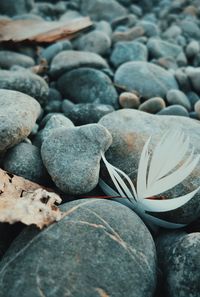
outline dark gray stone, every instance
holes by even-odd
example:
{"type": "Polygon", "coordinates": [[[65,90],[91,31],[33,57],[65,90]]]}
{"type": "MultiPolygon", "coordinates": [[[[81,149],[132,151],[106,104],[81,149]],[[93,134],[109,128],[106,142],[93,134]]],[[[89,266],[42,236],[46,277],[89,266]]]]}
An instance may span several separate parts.
{"type": "Polygon", "coordinates": [[[194,107],[196,103],[196,102],[200,100],[200,98],[196,93],[191,91],[191,92],[186,93],[187,96],[189,100],[192,107],[193,110],[194,108],[194,107]]]}
{"type": "Polygon", "coordinates": [[[107,68],[108,66],[106,62],[102,57],[97,54],[89,52],[79,51],[67,50],[69,51],[65,51],[61,52],[54,57],[51,64],[50,73],[53,77],[57,77],[68,71],[81,67],[89,67],[101,69],[103,68],[107,68]]]}
{"type": "Polygon", "coordinates": [[[125,87],[127,91],[131,91],[136,90],[139,94],[145,98],[157,97],[158,96],[164,98],[168,90],[173,89],[178,89],[177,83],[174,77],[170,72],[165,70],[158,66],[151,63],[143,62],[127,62],[119,67],[115,74],[115,82],[117,85],[125,87]]]}
{"type": "Polygon", "coordinates": [[[74,127],[74,126],[70,119],[61,114],[57,113],[58,114],[51,114],[51,115],[47,121],[44,128],[38,132],[36,136],[33,141],[33,142],[36,146],[41,147],[42,144],[45,139],[49,137],[54,130],[60,128],[70,128],[74,127]]]}
{"type": "Polygon", "coordinates": [[[104,55],[108,53],[111,46],[111,42],[110,38],[106,33],[96,30],[92,31],[87,34],[85,34],[78,39],[75,43],[75,48],[81,51],[93,52],[100,55],[104,55]]]}
{"type": "Polygon", "coordinates": [[[115,45],[110,58],[112,64],[116,67],[126,62],[133,61],[147,61],[148,52],[146,46],[136,41],[132,41],[134,42],[117,42],[115,45]]]}
{"type": "Polygon", "coordinates": [[[189,115],[188,111],[185,107],[175,104],[176,105],[169,106],[163,109],[157,114],[162,115],[178,116],[189,117],[189,115]]]}
{"type": "Polygon", "coordinates": [[[47,173],[42,161],[39,148],[31,144],[25,143],[22,142],[9,150],[6,154],[4,158],[3,166],[5,170],[16,175],[21,176],[27,179],[37,183],[42,184],[47,180],[47,173]]]}
{"type": "Polygon", "coordinates": [[[199,297],[200,291],[200,285],[199,281],[200,275],[200,259],[199,255],[200,243],[200,234],[199,232],[188,234],[178,231],[180,232],[165,234],[159,237],[157,241],[158,258],[163,275],[163,281],[166,297],[178,297],[176,296],[185,297],[199,297]]]}
{"type": "MultiPolygon", "coordinates": [[[[151,152],[154,146],[160,139],[167,130],[180,128],[190,139],[190,143],[194,148],[195,155],[200,153],[199,140],[200,135],[199,122],[189,118],[173,116],[163,116],[153,115],[132,109],[123,109],[109,114],[104,117],[98,122],[110,131],[114,141],[106,153],[106,157],[110,163],[127,173],[134,183],[136,183],[136,178],[139,161],[142,149],[145,143],[149,137],[152,137],[150,149],[151,152]]],[[[153,214],[172,222],[189,223],[200,217],[200,209],[199,205],[200,193],[197,193],[188,203],[176,210],[158,214],[153,214]]],[[[199,187],[200,166],[198,164],[194,171],[181,184],[164,193],[168,199],[184,195],[199,187]]],[[[105,174],[105,170],[102,169],[102,174],[105,174]]]]}
{"type": "Polygon", "coordinates": [[[0,70],[0,88],[2,89],[6,89],[18,91],[26,94],[36,99],[42,105],[46,103],[47,98],[49,90],[48,86],[44,79],[28,70],[23,69],[21,70],[12,71],[4,70],[0,70]]]}
{"type": "Polygon", "coordinates": [[[64,192],[70,194],[82,194],[91,191],[98,184],[99,176],[101,153],[107,150],[113,140],[110,134],[105,128],[98,124],[90,124],[79,127],[71,128],[61,128],[53,131],[48,138],[46,138],[42,145],[41,152],[43,161],[47,170],[55,184],[64,192]]]}
{"type": "Polygon", "coordinates": [[[169,90],[166,97],[167,101],[170,105],[180,105],[184,107],[189,111],[191,110],[191,104],[188,98],[187,97],[182,91],[178,90],[169,90]]]}
{"type": "Polygon", "coordinates": [[[0,90],[0,119],[1,117],[0,126],[0,152],[4,151],[18,143],[24,139],[30,134],[33,127],[40,113],[40,106],[38,102],[34,99],[29,96],[19,92],[7,90],[0,90]]]}
{"type": "Polygon", "coordinates": [[[169,42],[156,38],[150,38],[147,44],[148,49],[151,56],[151,57],[155,58],[168,57],[176,58],[182,51],[182,48],[179,46],[169,42]]]}
{"type": "Polygon", "coordinates": [[[116,1],[114,0],[108,0],[110,1],[104,0],[95,0],[97,1],[91,0],[82,0],[81,3],[81,13],[84,15],[88,15],[93,19],[97,21],[102,20],[111,21],[116,18],[126,14],[126,9],[116,1]]]}
{"type": "Polygon", "coordinates": [[[9,69],[14,65],[19,65],[26,68],[34,66],[35,62],[34,61],[31,57],[18,53],[10,51],[2,50],[4,51],[0,51],[0,67],[5,69],[9,69]]]}
{"type": "Polygon", "coordinates": [[[79,68],[81,69],[76,69],[69,72],[60,77],[57,83],[58,90],[62,93],[63,97],[68,98],[76,103],[99,103],[112,105],[117,107],[118,99],[118,95],[114,86],[112,82],[108,76],[102,72],[98,70],[90,68],[79,68]]]}
{"type": "Polygon", "coordinates": [[[19,14],[21,14],[29,12],[34,6],[34,0],[20,0],[16,1],[10,0],[4,0],[0,1],[0,10],[1,14],[5,14],[11,16],[19,14]]]}
{"type": "Polygon", "coordinates": [[[105,115],[109,113],[114,111],[114,108],[110,105],[90,103],[85,103],[83,104],[77,104],[73,105],[69,110],[69,108],[65,110],[64,114],[76,125],[83,125],[92,123],[96,123],[105,115]]]}
{"type": "Polygon", "coordinates": [[[61,297],[69,295],[74,297],[105,296],[125,297],[129,296],[146,297],[153,296],[156,283],[156,255],[154,242],[147,228],[136,214],[127,208],[115,202],[95,199],[85,199],[64,204],[62,208],[67,213],[62,220],[41,231],[32,227],[26,229],[15,241],[0,263],[0,297],[35,297],[44,296],[61,297]]]}
{"type": "Polygon", "coordinates": [[[159,112],[165,108],[166,106],[165,102],[162,98],[158,97],[153,97],[155,98],[151,98],[146,101],[139,106],[139,110],[150,113],[154,114],[159,112]]]}

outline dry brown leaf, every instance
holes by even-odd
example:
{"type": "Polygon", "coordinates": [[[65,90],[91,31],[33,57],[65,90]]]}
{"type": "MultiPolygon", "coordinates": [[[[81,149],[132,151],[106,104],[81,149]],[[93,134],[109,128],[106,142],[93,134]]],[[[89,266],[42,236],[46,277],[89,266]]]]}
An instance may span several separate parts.
{"type": "Polygon", "coordinates": [[[49,43],[67,38],[69,39],[73,38],[76,34],[92,25],[90,18],[86,17],[82,18],[78,18],[71,21],[46,21],[40,20],[42,21],[36,20],[6,20],[0,21],[0,42],[7,41],[19,42],[26,41],[30,41],[40,43],[49,43]]]}
{"type": "Polygon", "coordinates": [[[61,203],[61,199],[56,193],[48,191],[37,184],[23,178],[10,174],[7,172],[0,169],[0,222],[6,222],[12,224],[16,222],[21,222],[27,225],[34,224],[41,228],[61,219],[62,215],[59,208],[55,205],[61,203]]]}

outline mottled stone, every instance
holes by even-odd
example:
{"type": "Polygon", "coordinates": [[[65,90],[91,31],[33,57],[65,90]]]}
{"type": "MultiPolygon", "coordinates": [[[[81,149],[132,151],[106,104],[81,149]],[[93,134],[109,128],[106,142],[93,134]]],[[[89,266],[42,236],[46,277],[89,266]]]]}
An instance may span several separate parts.
{"type": "Polygon", "coordinates": [[[158,97],[153,97],[155,98],[151,98],[146,101],[139,106],[139,110],[150,113],[154,114],[160,111],[166,107],[165,101],[162,98],[158,97]]]}
{"type": "Polygon", "coordinates": [[[199,232],[188,234],[184,232],[179,231],[166,234],[164,234],[157,239],[157,247],[159,264],[163,274],[163,280],[165,295],[167,297],[178,297],[176,296],[185,297],[199,297],[200,287],[199,279],[200,277],[200,259],[199,255],[200,243],[200,234],[199,232]]]}
{"type": "MultiPolygon", "coordinates": [[[[200,153],[199,143],[200,131],[198,122],[186,117],[166,116],[153,115],[132,109],[123,109],[109,114],[103,117],[99,122],[102,125],[110,132],[113,138],[113,142],[106,154],[108,161],[115,166],[126,172],[135,183],[139,160],[143,146],[147,140],[151,135],[151,144],[150,151],[154,146],[156,142],[162,137],[164,133],[170,129],[175,129],[180,128],[190,139],[191,144],[194,147],[195,155],[200,153]]],[[[173,222],[186,223],[192,222],[200,216],[200,208],[199,203],[200,195],[198,192],[188,203],[176,210],[163,213],[160,213],[159,216],[173,222]]],[[[192,174],[181,183],[164,194],[168,198],[174,198],[186,194],[199,187],[199,180],[200,168],[199,163],[192,174]]],[[[101,173],[105,174],[105,170],[101,173]]]]}
{"type": "Polygon", "coordinates": [[[31,57],[18,53],[10,51],[2,50],[4,51],[0,51],[0,67],[5,69],[9,69],[14,65],[19,65],[26,68],[34,66],[35,62],[34,61],[31,57]]]}
{"type": "Polygon", "coordinates": [[[81,13],[84,15],[88,15],[93,19],[97,21],[100,20],[104,20],[109,21],[109,22],[118,17],[126,14],[126,9],[116,1],[114,0],[108,0],[110,1],[104,0],[95,0],[97,1],[91,0],[82,0],[81,3],[81,13]]]}
{"type": "Polygon", "coordinates": [[[50,73],[53,77],[57,77],[68,71],[81,67],[87,67],[98,68],[100,69],[108,67],[107,63],[106,62],[102,57],[95,53],[81,51],[77,51],[70,50],[66,51],[63,51],[56,55],[52,61],[50,71],[50,73]]]}
{"type": "Polygon", "coordinates": [[[115,202],[98,199],[85,199],[64,204],[62,208],[66,214],[62,220],[41,231],[32,227],[25,229],[15,241],[0,263],[0,297],[14,297],[19,296],[23,297],[48,296],[72,296],[76,297],[91,296],[105,296],[125,297],[129,296],[146,297],[153,296],[156,283],[156,255],[155,246],[151,235],[146,227],[137,215],[129,209],[115,202]]]}
{"type": "Polygon", "coordinates": [[[135,39],[140,37],[144,35],[145,31],[144,30],[141,26],[133,26],[135,27],[128,29],[130,30],[125,30],[125,32],[122,32],[118,31],[114,32],[112,36],[112,40],[113,42],[126,41],[133,41],[135,39]]]}
{"type": "Polygon", "coordinates": [[[150,38],[147,44],[147,45],[150,55],[154,58],[166,57],[170,57],[175,58],[181,53],[182,49],[180,46],[174,44],[157,38],[150,38]]]}
{"type": "Polygon", "coordinates": [[[0,119],[1,117],[0,126],[0,152],[4,151],[18,143],[24,139],[30,134],[32,129],[34,126],[36,120],[40,113],[40,106],[38,102],[34,99],[27,95],[19,92],[7,90],[0,90],[0,119]]]}
{"type": "Polygon", "coordinates": [[[117,107],[118,99],[118,95],[116,90],[112,82],[108,76],[99,70],[94,69],[90,68],[82,68],[78,69],[75,69],[67,73],[60,77],[57,83],[57,86],[59,90],[65,98],[69,98],[71,100],[75,103],[99,103],[112,105],[117,107]]]}
{"type": "Polygon", "coordinates": [[[99,176],[101,153],[107,150],[112,141],[111,135],[105,128],[98,124],[90,124],[79,127],[71,128],[62,128],[54,130],[48,138],[46,138],[42,145],[41,152],[43,161],[47,170],[55,184],[64,192],[70,194],[82,194],[91,191],[98,184],[99,176]]]}
{"type": "Polygon", "coordinates": [[[18,91],[26,94],[34,98],[39,101],[39,102],[42,106],[46,102],[49,90],[48,86],[44,79],[28,70],[19,69],[21,70],[12,71],[4,70],[0,70],[0,88],[2,89],[6,89],[18,91]]]}
{"type": "Polygon", "coordinates": [[[135,90],[139,92],[139,94],[145,98],[157,97],[158,96],[164,98],[168,90],[173,89],[178,89],[177,83],[174,77],[170,72],[165,70],[158,66],[151,63],[143,62],[127,62],[118,68],[115,74],[115,84],[125,87],[127,91],[131,91],[135,90]]]}
{"type": "Polygon", "coordinates": [[[171,106],[169,106],[161,110],[158,114],[161,115],[179,116],[188,117],[189,115],[188,110],[184,107],[180,105],[175,104],[171,106]]]}
{"type": "Polygon", "coordinates": [[[40,149],[35,146],[31,144],[25,143],[22,142],[9,150],[8,151],[4,157],[4,159],[3,166],[5,170],[16,175],[21,176],[25,178],[34,182],[42,184],[43,183],[47,180],[47,173],[43,164],[40,153],[40,149]]]}
{"type": "Polygon", "coordinates": [[[122,64],[129,61],[147,61],[148,52],[146,46],[138,42],[134,41],[132,42],[117,42],[115,45],[110,58],[112,64],[116,67],[117,67],[122,64]]]}

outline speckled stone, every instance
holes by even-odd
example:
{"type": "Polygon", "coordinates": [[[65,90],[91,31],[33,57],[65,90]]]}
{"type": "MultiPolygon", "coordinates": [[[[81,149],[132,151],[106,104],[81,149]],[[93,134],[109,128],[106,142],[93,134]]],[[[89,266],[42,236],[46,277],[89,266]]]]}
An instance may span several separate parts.
{"type": "Polygon", "coordinates": [[[156,283],[156,255],[155,246],[151,235],[146,227],[137,215],[126,207],[115,202],[98,199],[85,199],[64,204],[62,208],[66,214],[62,220],[41,231],[32,227],[25,229],[15,241],[0,263],[0,271],[2,276],[0,280],[0,297],[14,297],[18,296],[25,297],[43,296],[39,292],[46,296],[72,296],[77,297],[102,296],[128,297],[126,296],[149,297],[153,296],[156,283]]]}
{"type": "Polygon", "coordinates": [[[122,93],[121,93],[119,97],[119,101],[120,105],[124,108],[132,108],[137,109],[139,107],[140,103],[140,99],[136,94],[129,92],[124,92],[122,93]]]}
{"type": "Polygon", "coordinates": [[[139,106],[139,110],[150,113],[154,114],[160,111],[166,107],[166,103],[165,102],[162,98],[158,97],[153,97],[155,98],[151,98],[146,101],[139,106]]]}

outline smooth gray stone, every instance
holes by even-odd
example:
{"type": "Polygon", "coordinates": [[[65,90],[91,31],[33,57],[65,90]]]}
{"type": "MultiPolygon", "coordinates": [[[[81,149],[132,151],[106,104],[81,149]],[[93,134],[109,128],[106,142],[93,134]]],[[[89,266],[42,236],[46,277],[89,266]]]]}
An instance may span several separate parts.
{"type": "Polygon", "coordinates": [[[22,54],[10,51],[4,50],[2,51],[0,51],[0,67],[4,69],[10,69],[13,65],[17,65],[21,66],[25,68],[28,68],[34,66],[35,64],[34,60],[30,57],[22,54]]]}

